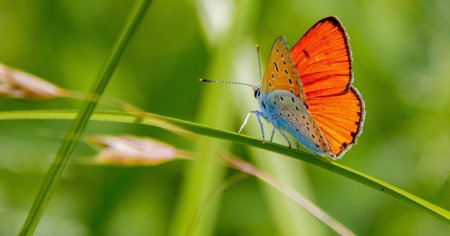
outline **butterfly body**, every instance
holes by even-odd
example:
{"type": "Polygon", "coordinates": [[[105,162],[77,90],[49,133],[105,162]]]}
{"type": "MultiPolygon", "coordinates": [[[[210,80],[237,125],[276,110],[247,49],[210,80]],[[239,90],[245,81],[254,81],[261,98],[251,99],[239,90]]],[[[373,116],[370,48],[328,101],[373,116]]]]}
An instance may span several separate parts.
{"type": "Polygon", "coordinates": [[[295,140],[303,145],[310,150],[318,154],[323,155],[328,154],[328,147],[319,129],[311,115],[309,113],[305,105],[295,95],[288,91],[280,90],[274,91],[262,94],[256,97],[258,100],[261,116],[273,125],[278,130],[281,132],[286,131],[295,138],[295,140]]]}
{"type": "MultiPolygon", "coordinates": [[[[352,81],[351,54],[346,33],[342,25],[336,17],[330,16],[319,21],[312,26],[290,51],[284,37],[277,38],[272,48],[264,75],[262,79],[261,86],[254,88],[260,109],[249,112],[257,115],[264,141],[264,131],[260,116],[275,126],[271,137],[277,129],[291,146],[289,140],[283,132],[288,133],[309,150],[320,155],[329,156],[335,159],[341,157],[355,142],[362,129],[365,110],[363,101],[358,91],[351,85],[352,81]]],[[[241,129],[249,118],[247,116],[241,129]]]]}

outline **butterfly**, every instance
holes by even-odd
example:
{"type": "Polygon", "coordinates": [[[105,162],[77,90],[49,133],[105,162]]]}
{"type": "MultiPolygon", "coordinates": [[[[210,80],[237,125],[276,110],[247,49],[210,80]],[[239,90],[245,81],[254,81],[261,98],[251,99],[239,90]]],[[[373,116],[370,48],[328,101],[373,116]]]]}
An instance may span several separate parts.
{"type": "Polygon", "coordinates": [[[239,131],[241,132],[251,114],[255,114],[261,129],[263,143],[265,139],[264,130],[262,119],[266,120],[273,125],[272,135],[270,139],[271,143],[276,129],[285,138],[291,149],[291,143],[285,132],[294,137],[296,141],[315,153],[324,156],[329,156],[335,159],[339,158],[356,142],[356,138],[361,134],[365,113],[364,103],[358,90],[351,85],[353,81],[351,52],[344,28],[336,16],[329,16],[319,21],[309,29],[290,51],[285,38],[281,36],[276,39],[271,51],[264,75],[260,86],[255,86],[244,83],[207,80],[200,79],[204,82],[217,82],[247,85],[253,87],[255,97],[258,101],[260,110],[253,110],[248,113],[239,131]]]}
{"type": "Polygon", "coordinates": [[[351,85],[353,81],[351,59],[351,53],[346,33],[340,21],[334,16],[330,16],[319,21],[309,29],[289,52],[285,37],[277,37],[270,53],[265,72],[260,86],[254,86],[254,95],[259,105],[259,110],[250,111],[246,117],[239,131],[240,133],[251,114],[255,114],[260,126],[264,143],[265,137],[262,118],[266,120],[273,125],[271,141],[277,129],[291,147],[291,143],[285,132],[294,137],[296,141],[314,153],[324,156],[329,156],[335,159],[340,158],[356,141],[362,130],[365,112],[364,103],[358,90],[351,85]]]}

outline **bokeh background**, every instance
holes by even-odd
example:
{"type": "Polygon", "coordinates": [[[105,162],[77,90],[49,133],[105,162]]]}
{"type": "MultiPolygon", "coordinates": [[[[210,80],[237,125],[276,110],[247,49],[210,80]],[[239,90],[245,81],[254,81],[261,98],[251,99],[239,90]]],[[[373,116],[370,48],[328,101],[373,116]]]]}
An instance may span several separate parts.
{"type": "MultiPolygon", "coordinates": [[[[310,1],[202,0],[198,1],[154,0],[127,49],[106,91],[106,95],[124,100],[153,113],[196,122],[225,130],[236,131],[249,110],[257,108],[251,89],[244,87],[197,83],[197,79],[201,77],[259,84],[255,44],[260,44],[262,68],[274,40],[279,35],[286,36],[290,45],[294,44],[310,26],[325,16],[337,15],[346,27],[352,48],[355,85],[360,91],[366,103],[367,114],[363,133],[358,142],[340,162],[393,184],[442,207],[450,209],[450,5],[447,0],[416,1],[332,1],[318,0],[310,1]]],[[[211,193],[226,177],[236,172],[218,164],[218,153],[225,150],[251,162],[292,186],[356,233],[364,235],[449,235],[450,226],[429,214],[367,187],[317,167],[271,153],[209,138],[199,138],[194,144],[158,128],[102,122],[90,122],[86,134],[127,134],[151,136],[182,148],[195,151],[209,161],[199,162],[177,161],[153,167],[124,168],[81,164],[77,159],[90,158],[96,150],[82,142],[78,145],[41,221],[35,235],[185,235],[199,206],[204,205],[211,193]]],[[[134,1],[60,1],[42,0],[12,1],[0,0],[0,62],[38,75],[62,87],[82,91],[88,90],[105,62],[134,1]]],[[[57,151],[70,121],[0,121],[0,235],[14,235],[18,233],[48,168],[57,151]]],[[[195,235],[331,235],[335,234],[276,191],[251,178],[235,185],[210,201],[196,228],[195,235]]],[[[0,110],[79,109],[80,102],[67,99],[44,101],[16,100],[1,98],[0,110]]],[[[244,133],[260,138],[256,120],[251,118],[244,133]]],[[[100,105],[101,110],[111,109],[100,105]]]]}

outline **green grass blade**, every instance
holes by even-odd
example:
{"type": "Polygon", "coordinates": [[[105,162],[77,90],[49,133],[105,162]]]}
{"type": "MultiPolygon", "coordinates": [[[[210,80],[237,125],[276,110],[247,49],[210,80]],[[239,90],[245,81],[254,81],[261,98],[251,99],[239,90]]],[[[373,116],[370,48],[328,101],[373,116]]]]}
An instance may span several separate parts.
{"type": "MultiPolygon", "coordinates": [[[[272,143],[263,143],[259,140],[235,133],[207,127],[199,124],[177,119],[152,114],[152,116],[157,117],[165,121],[171,122],[185,129],[198,134],[227,140],[271,151],[304,161],[353,180],[391,196],[416,207],[450,224],[450,211],[449,211],[379,179],[359,171],[353,169],[337,162],[319,157],[312,154],[296,150],[288,149],[287,147],[272,143]]],[[[55,111],[38,110],[34,111],[16,111],[0,112],[0,120],[36,120],[40,119],[47,120],[69,120],[74,119],[76,115],[76,111],[55,111]]],[[[156,125],[152,122],[145,119],[141,119],[129,114],[114,112],[99,112],[92,115],[91,120],[152,125],[156,125]]]]}
{"type": "MultiPolygon", "coordinates": [[[[198,134],[227,140],[271,151],[304,161],[353,180],[391,196],[416,207],[450,224],[450,211],[447,210],[425,200],[388,183],[369,175],[334,161],[322,158],[305,152],[289,149],[287,147],[272,143],[263,143],[259,140],[235,133],[212,128],[198,124],[182,120],[151,114],[153,116],[180,126],[185,129],[198,134]]],[[[77,113],[74,111],[52,111],[39,110],[35,111],[14,111],[0,112],[0,120],[36,120],[40,119],[47,120],[70,120],[74,119],[77,113]]],[[[93,114],[91,120],[152,125],[156,125],[150,120],[137,118],[132,115],[120,112],[100,112],[93,114]]]]}
{"type": "Polygon", "coordinates": [[[94,95],[101,95],[105,89],[115,68],[116,68],[125,48],[136,29],[145,12],[150,0],[140,0],[135,3],[127,23],[123,29],[117,42],[105,65],[100,72],[98,77],[93,86],[80,111],[70,127],[50,168],[47,173],[33,204],[23,225],[19,235],[32,235],[51,197],[70,156],[74,149],[92,114],[97,104],[98,96],[94,95]]]}

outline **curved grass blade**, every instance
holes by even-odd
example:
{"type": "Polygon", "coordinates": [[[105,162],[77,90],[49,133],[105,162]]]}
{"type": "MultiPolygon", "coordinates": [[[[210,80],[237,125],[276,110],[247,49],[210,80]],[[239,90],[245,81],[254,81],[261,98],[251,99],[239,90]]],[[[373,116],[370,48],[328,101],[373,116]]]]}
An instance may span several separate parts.
{"type": "Polygon", "coordinates": [[[223,156],[222,158],[232,167],[252,176],[253,176],[263,182],[277,190],[293,201],[299,206],[334,231],[340,235],[345,235],[350,236],[355,235],[353,232],[331,216],[320,208],[307,198],[302,195],[290,186],[283,183],[277,180],[267,173],[245,161],[239,159],[234,157],[223,156]]]}
{"type": "MultiPolygon", "coordinates": [[[[272,143],[263,143],[257,139],[231,132],[212,128],[195,123],[149,113],[150,116],[169,122],[171,122],[185,129],[198,134],[227,140],[271,151],[304,161],[358,182],[391,196],[416,207],[450,224],[450,211],[440,207],[388,183],[369,175],[346,166],[337,162],[329,160],[301,151],[289,149],[287,147],[272,143]]],[[[0,120],[70,120],[74,119],[77,113],[74,111],[58,111],[36,110],[34,111],[14,111],[0,112],[0,120]]],[[[152,119],[141,119],[133,115],[120,112],[96,112],[90,120],[140,124],[158,126],[152,119]]]]}

